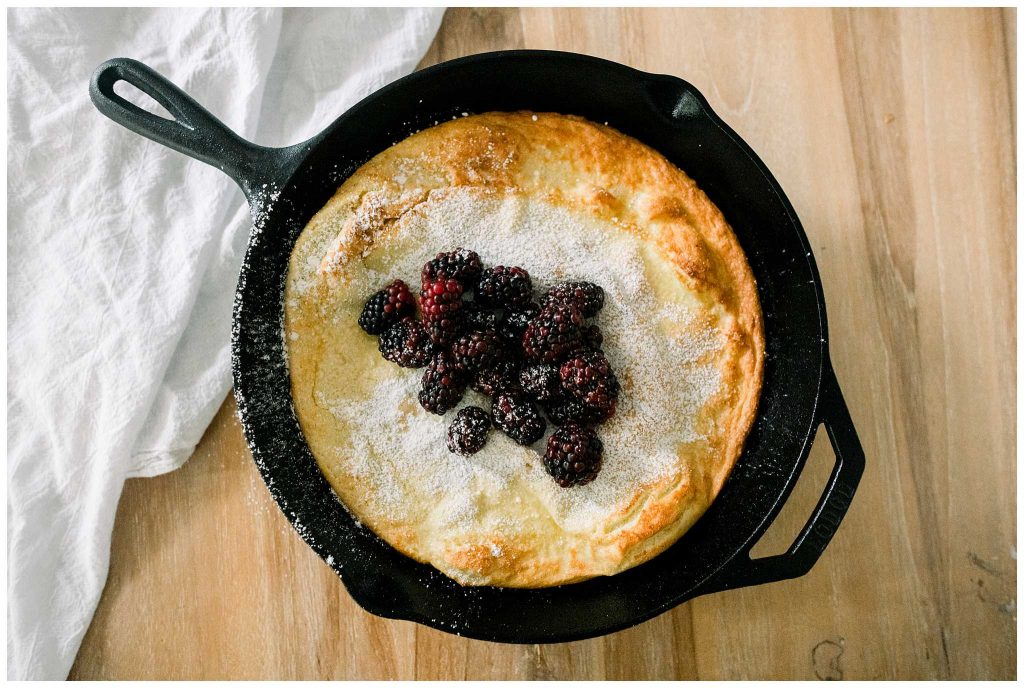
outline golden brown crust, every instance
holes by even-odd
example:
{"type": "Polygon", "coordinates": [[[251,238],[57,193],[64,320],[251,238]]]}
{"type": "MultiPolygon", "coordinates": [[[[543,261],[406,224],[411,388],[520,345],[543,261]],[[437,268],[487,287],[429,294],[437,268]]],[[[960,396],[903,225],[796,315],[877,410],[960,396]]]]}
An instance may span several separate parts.
{"type": "MultiPolygon", "coordinates": [[[[754,279],[739,244],[723,216],[689,177],[653,150],[615,130],[574,117],[536,113],[489,113],[455,120],[414,135],[378,155],[357,171],[306,227],[293,253],[286,291],[286,327],[294,397],[299,420],[321,467],[347,506],[388,542],[413,558],[429,562],[462,583],[540,588],[615,573],[650,559],[676,541],[706,509],[731,471],[755,416],[763,374],[763,328],[754,279]],[[346,426],[319,398],[327,389],[360,395],[363,375],[370,380],[382,364],[374,346],[351,325],[358,313],[347,284],[364,265],[389,260],[378,248],[406,220],[427,206],[432,193],[468,188],[487,194],[509,194],[536,199],[599,219],[614,231],[627,232],[655,249],[719,335],[720,346],[708,359],[721,376],[721,385],[695,418],[703,438],[679,446],[679,470],[637,488],[588,532],[569,532],[556,522],[542,521],[543,509],[531,510],[523,535],[494,528],[483,514],[480,527],[452,537],[435,528],[429,504],[405,504],[400,519],[389,519],[365,481],[350,470],[353,460],[338,448],[361,430],[346,426]]],[[[533,498],[532,490],[519,481],[500,493],[533,498]]],[[[508,510],[505,503],[490,503],[490,511],[508,510]]],[[[422,496],[409,485],[410,502],[422,496]]],[[[407,410],[411,420],[417,412],[414,400],[407,410]]],[[[495,497],[483,487],[481,500],[495,497]]]]}

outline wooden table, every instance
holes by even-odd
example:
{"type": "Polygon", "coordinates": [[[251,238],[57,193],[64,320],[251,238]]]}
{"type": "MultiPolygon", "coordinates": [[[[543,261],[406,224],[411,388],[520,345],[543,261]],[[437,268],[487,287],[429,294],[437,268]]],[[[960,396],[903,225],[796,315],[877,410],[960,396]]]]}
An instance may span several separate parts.
{"type": "MultiPolygon", "coordinates": [[[[812,242],[826,289],[833,359],[868,458],[868,468],[849,515],[817,566],[801,579],[698,598],[634,629],[598,639],[554,646],[510,646],[467,640],[409,623],[378,619],[357,607],[330,569],[297,537],[268,495],[244,445],[232,400],[228,399],[185,468],[160,478],[129,481],[119,506],[107,587],[71,674],[75,678],[804,678],[1014,678],[1016,669],[1015,432],[1015,87],[1015,14],[1014,10],[784,11],[451,9],[423,65],[481,51],[528,47],[579,51],[686,78],[704,93],[716,111],[756,149],[788,192],[812,242]]],[[[806,518],[831,467],[831,449],[819,440],[795,494],[756,553],[784,550],[806,518]]]]}

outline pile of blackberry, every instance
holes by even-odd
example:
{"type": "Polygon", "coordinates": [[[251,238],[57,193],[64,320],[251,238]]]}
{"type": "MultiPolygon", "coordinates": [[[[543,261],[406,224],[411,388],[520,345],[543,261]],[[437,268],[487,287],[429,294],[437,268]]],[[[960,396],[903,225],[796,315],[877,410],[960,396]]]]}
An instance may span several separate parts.
{"type": "Polygon", "coordinates": [[[442,416],[459,405],[468,387],[491,398],[490,413],[477,406],[463,407],[447,430],[446,445],[454,454],[471,455],[484,447],[492,424],[522,446],[530,446],[544,437],[549,421],[558,427],[550,434],[544,455],[545,468],[559,486],[568,488],[593,481],[601,467],[603,445],[594,428],[614,416],[621,386],[602,349],[603,336],[594,319],[604,305],[604,289],[588,281],[558,282],[536,298],[531,277],[521,266],[497,266],[485,268],[477,252],[460,248],[439,254],[423,266],[418,300],[403,280],[396,280],[369,298],[357,322],[369,334],[379,336],[379,350],[384,358],[402,367],[425,368],[418,399],[425,410],[442,416]]]}

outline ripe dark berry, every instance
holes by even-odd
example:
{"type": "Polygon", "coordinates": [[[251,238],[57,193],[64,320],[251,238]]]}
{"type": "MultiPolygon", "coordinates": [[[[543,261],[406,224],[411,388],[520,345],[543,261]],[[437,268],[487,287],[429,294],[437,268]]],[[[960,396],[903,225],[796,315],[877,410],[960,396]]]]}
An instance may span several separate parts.
{"type": "Polygon", "coordinates": [[[434,282],[443,277],[456,280],[466,287],[474,284],[481,274],[483,267],[479,256],[476,252],[459,247],[453,251],[438,253],[435,258],[424,265],[421,274],[422,283],[434,282]]]}
{"type": "Polygon", "coordinates": [[[538,315],[528,323],[523,335],[523,351],[529,360],[551,363],[558,362],[568,354],[582,345],[582,329],[585,321],[579,310],[572,306],[555,304],[542,309],[538,315]]]}
{"type": "Polygon", "coordinates": [[[370,335],[379,335],[395,323],[408,316],[415,316],[416,306],[415,300],[406,283],[401,280],[396,280],[385,288],[374,293],[367,301],[358,320],[359,326],[370,335]]]}
{"type": "Polygon", "coordinates": [[[583,343],[585,347],[596,350],[601,350],[603,342],[603,335],[600,329],[597,325],[590,325],[583,329],[583,343]]]}
{"type": "Polygon", "coordinates": [[[559,486],[565,488],[587,484],[595,479],[601,467],[602,462],[603,444],[592,429],[571,423],[557,429],[549,438],[544,458],[545,468],[559,486]]]}
{"type": "Polygon", "coordinates": [[[579,281],[571,281],[557,284],[551,287],[541,298],[541,306],[543,307],[553,304],[572,305],[579,309],[583,316],[588,318],[596,315],[604,305],[605,294],[603,288],[591,282],[579,281]]]}
{"type": "Polygon", "coordinates": [[[450,355],[443,351],[434,355],[428,364],[422,378],[421,387],[418,397],[421,406],[429,412],[442,415],[457,405],[464,393],[467,380],[467,374],[455,365],[450,355]]]}
{"type": "Polygon", "coordinates": [[[601,352],[587,349],[581,349],[571,354],[561,365],[559,371],[562,388],[567,396],[579,401],[592,412],[594,420],[601,422],[614,415],[620,387],[618,380],[607,359],[601,352]]]}
{"type": "Polygon", "coordinates": [[[492,330],[469,332],[460,336],[451,346],[451,351],[455,364],[471,373],[492,368],[500,361],[505,358],[505,345],[501,338],[492,330]]]}
{"type": "Polygon", "coordinates": [[[475,405],[460,410],[448,428],[446,439],[449,451],[470,456],[484,446],[492,423],[521,445],[531,445],[543,437],[549,420],[559,426],[548,443],[544,459],[546,468],[563,488],[592,481],[601,467],[602,444],[590,427],[613,416],[621,386],[602,351],[603,337],[599,326],[585,322],[602,310],[605,297],[603,289],[592,282],[576,281],[558,283],[545,292],[539,304],[533,300],[532,281],[527,271],[520,267],[498,266],[485,270],[478,254],[465,248],[439,253],[422,267],[419,297],[420,321],[416,321],[417,301],[404,281],[397,280],[369,297],[357,322],[366,332],[380,336],[378,346],[384,358],[406,368],[424,367],[418,399],[425,410],[441,416],[458,406],[468,386],[492,398],[490,414],[475,405]],[[472,291],[472,300],[463,300],[466,291],[472,291]],[[539,411],[542,404],[548,419],[539,411]]]}
{"type": "Polygon", "coordinates": [[[459,410],[447,431],[446,443],[449,451],[463,455],[475,454],[486,444],[488,432],[491,426],[491,419],[488,413],[481,408],[474,406],[470,406],[459,410]]]}
{"type": "Polygon", "coordinates": [[[563,426],[569,423],[590,424],[595,422],[594,412],[586,407],[583,403],[575,399],[558,397],[549,401],[544,404],[544,409],[548,417],[554,425],[563,426]]]}
{"type": "Polygon", "coordinates": [[[431,340],[440,345],[450,344],[459,335],[463,325],[462,300],[463,286],[457,281],[450,278],[440,278],[436,280],[424,282],[420,298],[420,307],[424,323],[431,340]]]}
{"type": "Polygon", "coordinates": [[[506,359],[498,362],[495,366],[478,371],[470,383],[473,389],[490,397],[504,391],[519,391],[519,376],[520,364],[513,360],[506,359]]]}
{"type": "Polygon", "coordinates": [[[498,334],[510,341],[516,342],[518,344],[522,342],[522,333],[526,330],[526,326],[530,320],[534,319],[541,310],[541,307],[534,302],[531,301],[524,306],[515,310],[507,310],[498,328],[498,334]]]}
{"type": "Polygon", "coordinates": [[[523,368],[520,374],[519,380],[522,390],[528,395],[541,402],[546,402],[552,400],[558,395],[560,388],[560,379],[558,367],[548,364],[538,364],[523,368]]]}
{"type": "Polygon", "coordinates": [[[503,308],[514,310],[522,307],[529,303],[532,297],[532,282],[526,270],[516,267],[497,266],[484,271],[476,283],[475,298],[480,305],[495,308],[503,308]]]}
{"type": "Polygon", "coordinates": [[[535,318],[542,308],[534,302],[530,302],[518,310],[511,310],[506,312],[498,328],[498,332],[509,344],[509,349],[522,354],[522,333],[525,332],[530,320],[535,318]]]}
{"type": "Polygon", "coordinates": [[[427,322],[425,326],[428,336],[436,345],[442,347],[448,346],[465,330],[465,324],[461,313],[455,313],[451,317],[431,322],[427,322]]]}
{"type": "Polygon", "coordinates": [[[434,352],[434,346],[422,324],[410,317],[408,317],[388,328],[380,337],[378,344],[379,351],[384,358],[402,367],[413,368],[419,368],[427,365],[434,352]]]}
{"type": "Polygon", "coordinates": [[[516,442],[521,445],[528,446],[541,438],[546,428],[546,422],[536,405],[526,397],[518,393],[508,392],[503,392],[494,397],[491,411],[494,424],[516,442]]]}
{"type": "Polygon", "coordinates": [[[470,301],[463,303],[462,310],[463,310],[465,323],[467,328],[475,330],[497,330],[503,321],[502,317],[498,311],[484,308],[475,302],[470,301]]]}

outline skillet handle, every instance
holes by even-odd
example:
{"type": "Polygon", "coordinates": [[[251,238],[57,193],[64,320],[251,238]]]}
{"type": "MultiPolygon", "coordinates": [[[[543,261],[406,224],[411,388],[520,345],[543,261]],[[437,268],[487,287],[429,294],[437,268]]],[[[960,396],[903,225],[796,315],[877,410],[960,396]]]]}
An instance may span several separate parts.
{"type": "Polygon", "coordinates": [[[262,191],[266,189],[279,189],[292,175],[305,152],[311,147],[311,141],[286,148],[269,148],[250,143],[237,135],[182,90],[147,65],[129,58],[114,58],[103,63],[94,72],[89,89],[91,99],[100,112],[115,122],[139,134],[222,170],[240,186],[254,212],[263,208],[271,194],[262,191]],[[119,80],[130,83],[159,103],[173,116],[173,120],[150,113],[117,94],[113,88],[119,80]]]}
{"type": "Polygon", "coordinates": [[[701,587],[700,594],[767,583],[799,577],[810,571],[828,545],[848,510],[864,469],[865,458],[850,415],[831,366],[826,373],[819,405],[819,417],[826,429],[835,454],[836,462],[826,486],[811,516],[794,542],[784,554],[751,560],[749,553],[754,543],[730,562],[701,587]]]}

